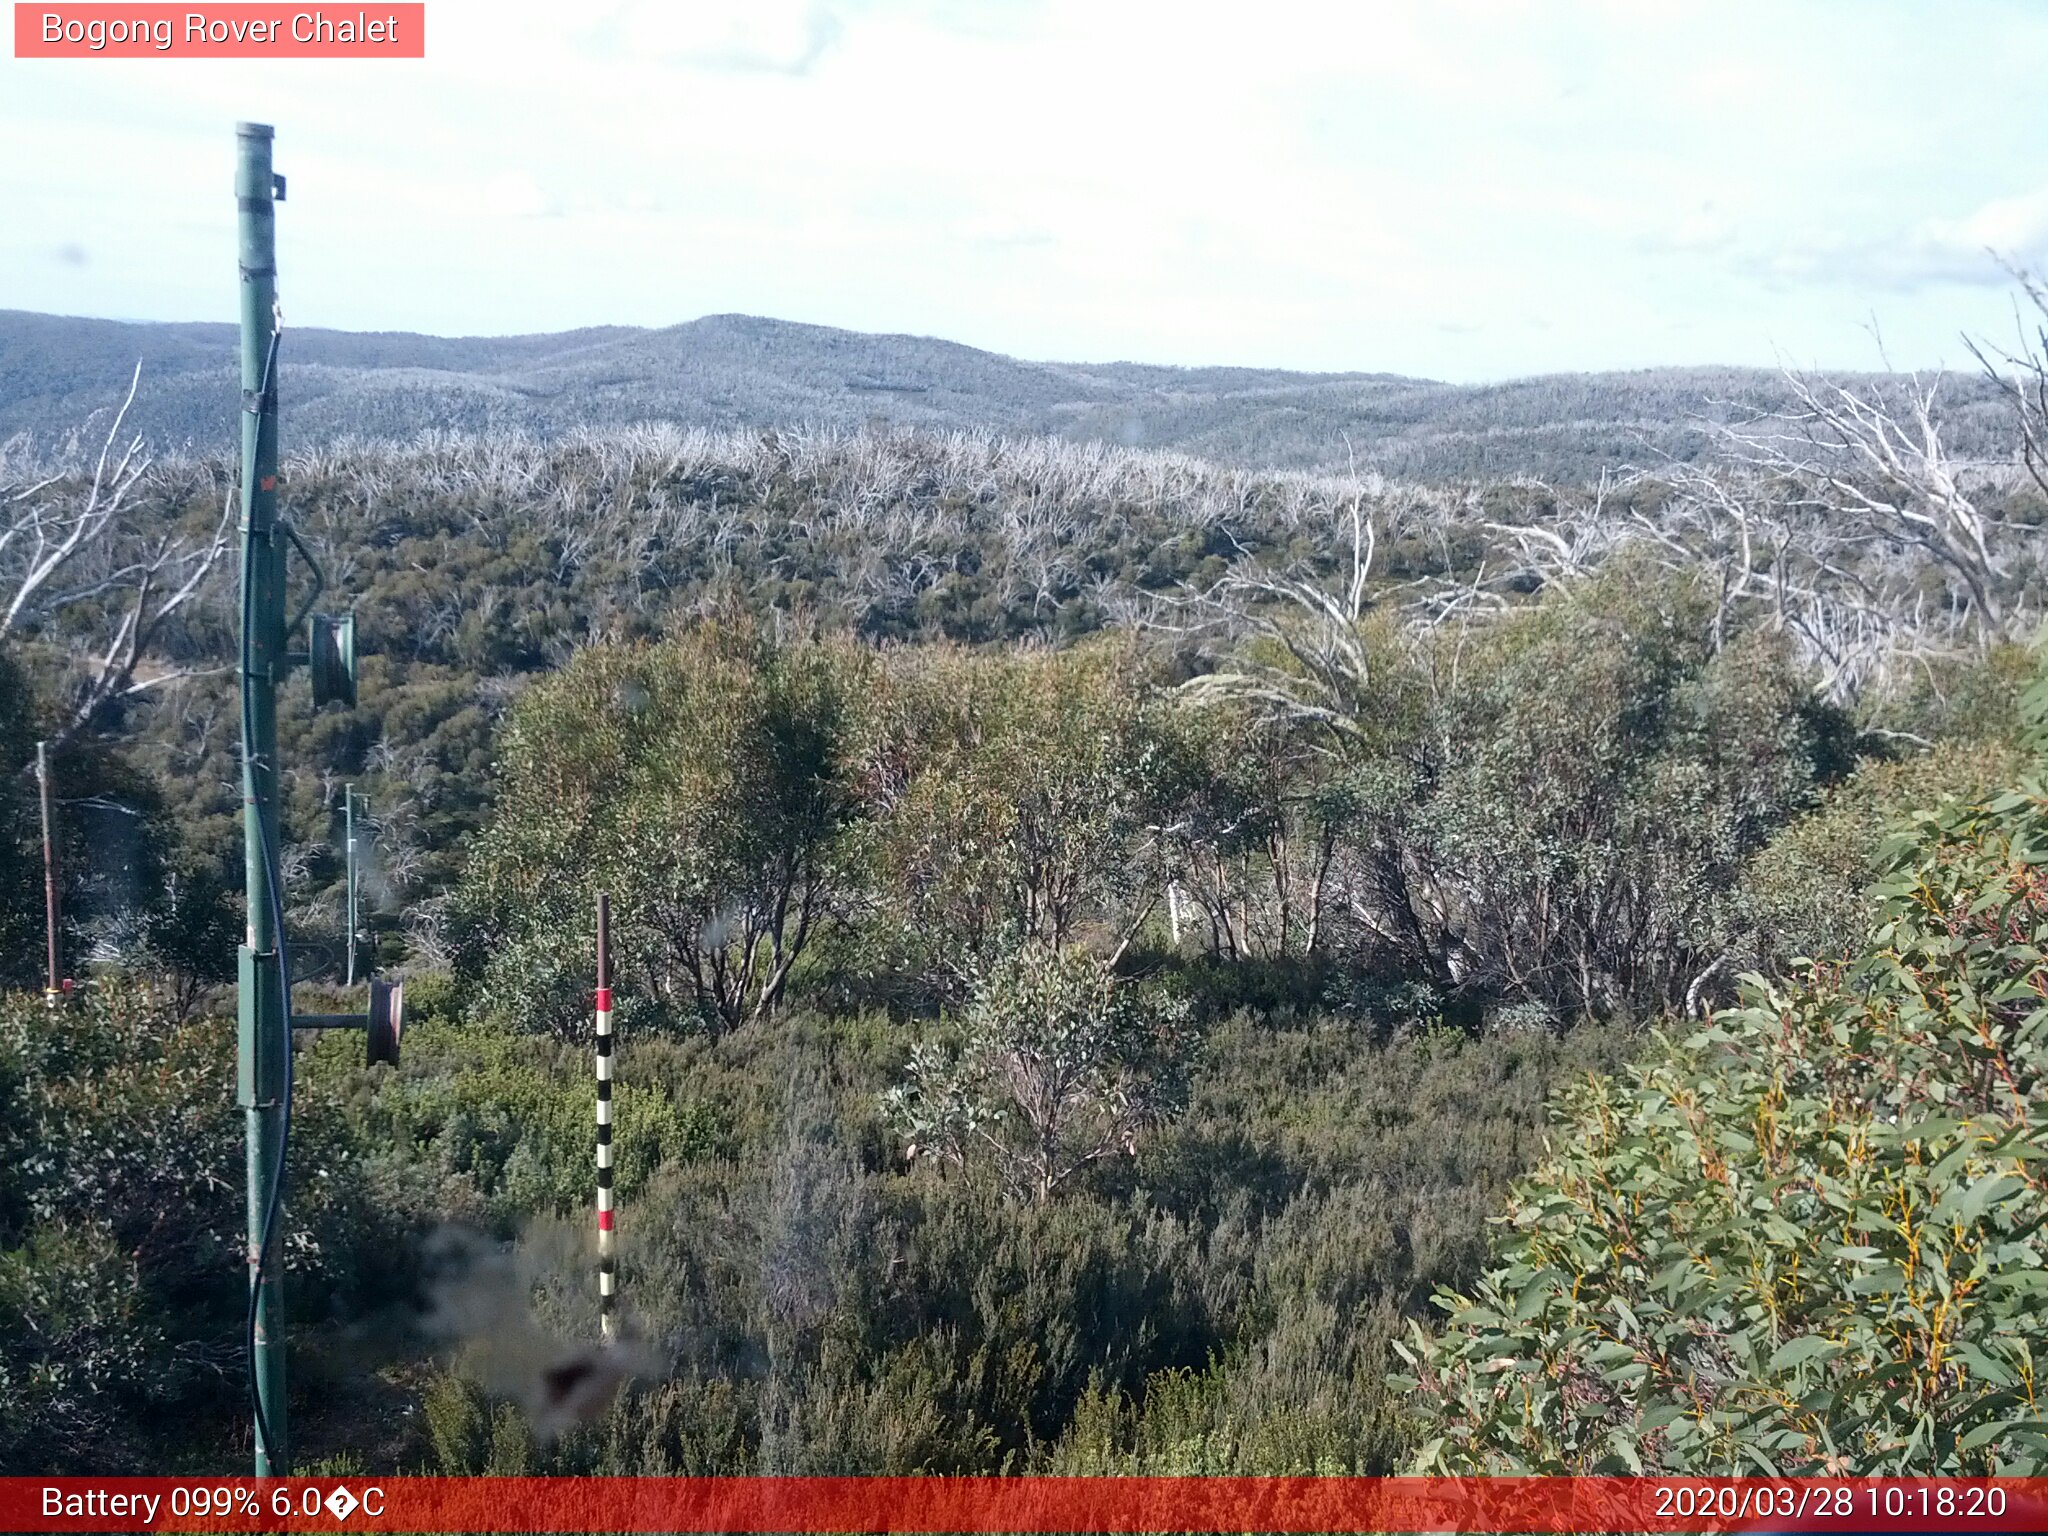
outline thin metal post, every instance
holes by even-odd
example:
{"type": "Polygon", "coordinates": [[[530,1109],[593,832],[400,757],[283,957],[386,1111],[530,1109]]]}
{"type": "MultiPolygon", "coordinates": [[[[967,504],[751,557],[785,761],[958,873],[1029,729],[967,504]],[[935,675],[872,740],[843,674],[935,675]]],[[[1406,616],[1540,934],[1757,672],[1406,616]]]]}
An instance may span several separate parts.
{"type": "Polygon", "coordinates": [[[47,941],[46,1004],[54,1008],[63,996],[60,981],[60,910],[53,823],[51,787],[45,741],[37,744],[37,766],[45,879],[46,932],[47,941]]]}
{"type": "Polygon", "coordinates": [[[238,1096],[246,1114],[248,1264],[253,1308],[252,1371],[257,1404],[254,1470],[257,1476],[284,1475],[289,1467],[286,1428],[282,1223],[278,1215],[288,1089],[286,1005],[273,918],[272,861],[280,844],[276,784],[276,689],[285,672],[284,545],[276,513],[278,415],[274,368],[278,326],[275,279],[275,195],[271,126],[243,122],[237,126],[238,249],[240,278],[242,622],[243,779],[247,932],[239,956],[238,1096]]]}
{"type": "Polygon", "coordinates": [[[355,796],[352,785],[345,787],[347,941],[346,984],[351,987],[355,984],[359,924],[358,911],[358,848],[355,827],[355,796]]]}
{"type": "Polygon", "coordinates": [[[612,1095],[612,1005],[609,962],[609,902],[607,893],[597,894],[597,967],[595,1055],[596,1086],[598,1269],[601,1340],[609,1344],[615,1337],[616,1267],[613,1194],[612,1095]]]}

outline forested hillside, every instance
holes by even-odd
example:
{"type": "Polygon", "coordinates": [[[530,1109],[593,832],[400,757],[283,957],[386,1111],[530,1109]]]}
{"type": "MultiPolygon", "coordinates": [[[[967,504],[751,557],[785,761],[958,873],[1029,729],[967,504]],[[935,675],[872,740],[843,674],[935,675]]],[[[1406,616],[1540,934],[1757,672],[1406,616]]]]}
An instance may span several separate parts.
{"type": "MultiPolygon", "coordinates": [[[[2031,647],[2045,576],[2034,397],[1985,383],[1976,415],[1945,415],[1953,382],[1788,380],[1762,430],[1715,435],[1710,457],[1586,481],[1306,472],[982,430],[625,428],[300,447],[283,466],[287,510],[360,618],[360,700],[316,712],[298,682],[282,703],[288,917],[302,1009],[337,994],[344,928],[336,806],[345,783],[368,793],[374,855],[368,939],[413,1002],[402,1064],[363,1067],[359,1039],[303,1040],[288,1210],[301,1464],[462,1471],[1375,1471],[1435,1467],[2036,1468],[2024,1390],[2039,1295],[2037,841],[2043,712],[2031,647]],[[612,896],[620,1025],[615,1118],[626,1343],[598,1354],[591,1253],[590,953],[597,890],[612,896]],[[1900,1226],[1901,1199],[1964,1234],[1934,1239],[1900,1226]],[[565,1402],[565,1362],[601,1388],[565,1402]]],[[[40,956],[32,743],[55,740],[73,1006],[12,993],[0,1013],[0,1462],[10,1470],[224,1468],[245,1456],[239,1135],[227,979],[242,916],[225,463],[131,447],[124,427],[106,449],[13,444],[0,469],[17,536],[1,546],[0,741],[9,769],[0,904],[10,984],[33,986],[40,956]]],[[[1473,427],[1522,430],[1499,401],[1473,427]]]]}
{"type": "MultiPolygon", "coordinates": [[[[1626,466],[1697,460],[1710,449],[1711,427],[1786,403],[1781,382],[1769,371],[1702,368],[1556,376],[1466,387],[1377,373],[1303,374],[1270,369],[1027,362],[936,339],[858,333],[741,315],[717,315],[661,330],[608,327],[550,335],[472,339],[291,329],[285,338],[291,442],[308,446],[358,437],[410,440],[424,431],[556,433],[658,422],[716,429],[891,426],[1058,436],[1070,441],[1180,450],[1249,467],[1324,469],[1363,467],[1411,481],[1525,477],[1580,483],[1626,466]]],[[[230,448],[236,395],[234,327],[225,324],[139,324],[0,311],[0,441],[19,431],[58,441],[118,397],[139,361],[143,378],[130,422],[160,446],[209,454],[230,448]]],[[[1967,374],[1948,381],[1952,447],[1970,457],[1998,449],[1995,391],[1967,374]]]]}

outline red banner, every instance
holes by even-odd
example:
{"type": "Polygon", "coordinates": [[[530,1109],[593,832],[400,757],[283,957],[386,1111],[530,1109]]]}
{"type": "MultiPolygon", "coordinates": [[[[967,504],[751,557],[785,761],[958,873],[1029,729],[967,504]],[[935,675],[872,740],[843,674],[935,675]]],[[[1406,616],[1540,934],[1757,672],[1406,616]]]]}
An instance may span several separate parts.
{"type": "Polygon", "coordinates": [[[2035,1532],[2048,1530],[2048,1479],[1278,1478],[1152,1477],[601,1478],[97,1479],[0,1477],[0,1531],[216,1531],[908,1533],[1367,1532],[1593,1533],[1598,1532],[2035,1532]]]}
{"type": "Polygon", "coordinates": [[[423,58],[425,54],[425,3],[380,3],[351,7],[238,3],[193,5],[21,3],[14,4],[14,51],[17,58],[423,58]]]}

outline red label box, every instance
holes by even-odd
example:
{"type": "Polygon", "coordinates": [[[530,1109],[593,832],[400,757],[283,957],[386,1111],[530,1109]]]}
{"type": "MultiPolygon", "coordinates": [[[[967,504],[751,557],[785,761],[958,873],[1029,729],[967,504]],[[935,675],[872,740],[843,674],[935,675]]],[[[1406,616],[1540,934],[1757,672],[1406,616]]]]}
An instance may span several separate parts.
{"type": "Polygon", "coordinates": [[[0,1532],[332,1532],[785,1533],[861,1536],[865,1533],[1016,1533],[1020,1536],[1163,1533],[1546,1533],[1551,1536],[1622,1532],[1701,1536],[1711,1533],[1961,1533],[1988,1536],[2048,1530],[2048,1479],[1358,1477],[787,1477],[445,1478],[356,1476],[348,1479],[60,1478],[0,1477],[0,1532]]]}
{"type": "Polygon", "coordinates": [[[425,58],[425,3],[373,3],[353,6],[255,3],[200,4],[34,3],[14,3],[14,53],[17,58],[425,58]]]}

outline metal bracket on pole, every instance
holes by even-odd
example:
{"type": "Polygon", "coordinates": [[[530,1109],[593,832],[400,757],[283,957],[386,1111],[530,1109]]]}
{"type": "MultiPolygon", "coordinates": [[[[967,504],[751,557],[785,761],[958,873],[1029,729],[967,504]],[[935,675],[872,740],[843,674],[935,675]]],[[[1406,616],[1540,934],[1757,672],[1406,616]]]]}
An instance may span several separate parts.
{"type": "Polygon", "coordinates": [[[305,621],[327,585],[324,571],[313,552],[290,522],[280,519],[276,526],[309,567],[313,581],[312,590],[302,599],[300,607],[286,623],[285,632],[287,636],[294,635],[305,621]]]}
{"type": "Polygon", "coordinates": [[[402,981],[374,981],[370,983],[369,1007],[367,1013],[293,1014],[291,1021],[293,1029],[363,1029],[366,1033],[366,1065],[397,1065],[404,1024],[404,990],[402,981]]]}

